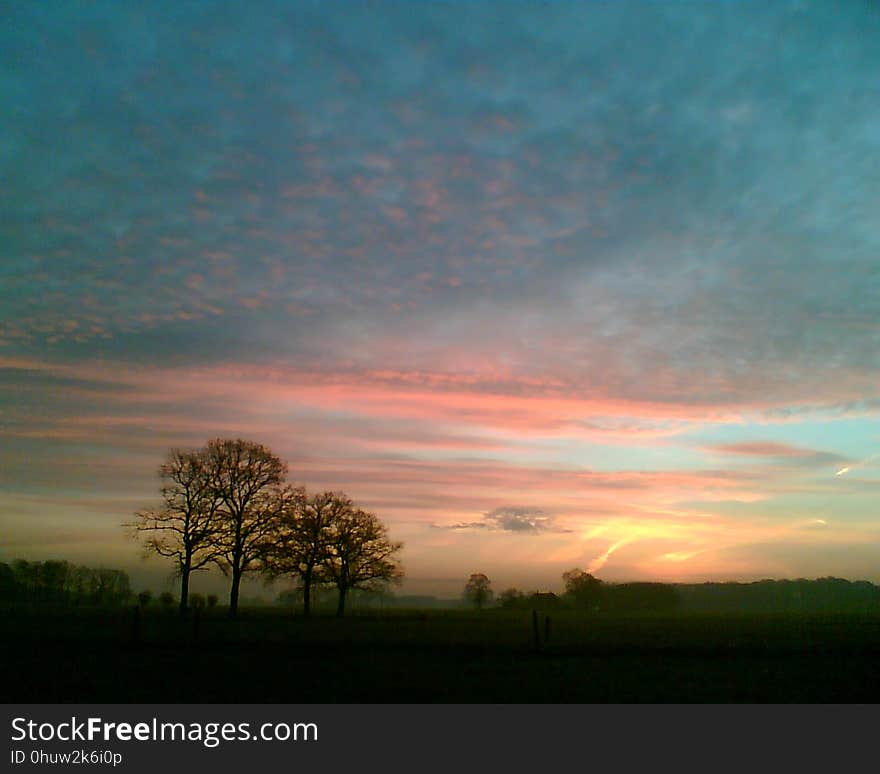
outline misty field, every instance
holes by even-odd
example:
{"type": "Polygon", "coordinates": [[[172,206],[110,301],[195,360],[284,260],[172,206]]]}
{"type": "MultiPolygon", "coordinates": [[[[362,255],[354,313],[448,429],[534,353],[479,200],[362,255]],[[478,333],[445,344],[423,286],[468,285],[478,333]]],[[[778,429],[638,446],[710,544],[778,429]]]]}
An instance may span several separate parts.
{"type": "Polygon", "coordinates": [[[4,700],[14,702],[269,702],[298,703],[533,702],[877,702],[880,698],[880,616],[776,616],[665,615],[593,616],[568,612],[537,615],[538,646],[531,611],[400,611],[356,615],[343,619],[316,617],[307,620],[274,610],[245,611],[234,621],[218,610],[184,621],[156,610],[137,617],[127,609],[118,611],[5,611],[0,623],[5,663],[4,700]]]}

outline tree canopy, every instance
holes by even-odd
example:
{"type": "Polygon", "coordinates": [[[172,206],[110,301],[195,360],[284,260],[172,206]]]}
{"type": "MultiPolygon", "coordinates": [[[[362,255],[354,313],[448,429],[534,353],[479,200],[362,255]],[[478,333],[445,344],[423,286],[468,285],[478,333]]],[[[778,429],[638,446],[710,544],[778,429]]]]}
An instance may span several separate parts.
{"type": "Polygon", "coordinates": [[[470,576],[465,586],[463,593],[464,600],[478,609],[481,609],[491,602],[493,595],[489,578],[484,573],[475,573],[470,576]]]}
{"type": "Polygon", "coordinates": [[[390,540],[386,526],[372,513],[355,507],[346,497],[343,503],[334,513],[329,525],[326,550],[322,566],[328,580],[336,586],[338,593],[337,616],[343,616],[346,597],[351,589],[380,590],[386,583],[399,581],[403,574],[396,556],[402,548],[402,543],[390,540]]]}
{"type": "Polygon", "coordinates": [[[578,567],[563,573],[562,577],[565,589],[565,594],[578,605],[588,607],[597,607],[600,603],[603,590],[603,582],[578,567]]]}
{"type": "Polygon", "coordinates": [[[320,585],[335,586],[339,594],[337,613],[343,615],[347,595],[353,588],[374,591],[402,577],[398,556],[403,544],[391,540],[384,524],[372,513],[357,507],[346,493],[329,491],[308,495],[304,487],[286,483],[287,465],[265,446],[251,441],[218,438],[193,451],[172,450],[161,468],[160,505],[137,512],[133,528],[134,535],[143,539],[147,552],[174,559],[175,570],[181,581],[180,611],[187,611],[190,573],[214,564],[230,578],[229,613],[237,614],[241,581],[249,573],[260,572],[270,580],[282,576],[296,577],[302,584],[304,613],[308,616],[313,587],[320,585]]]}
{"type": "Polygon", "coordinates": [[[179,606],[182,615],[187,611],[189,598],[189,586],[191,573],[205,568],[220,558],[220,546],[217,539],[220,527],[219,510],[220,500],[216,495],[208,475],[207,458],[204,450],[187,451],[172,449],[159,469],[161,502],[159,506],[137,512],[132,527],[136,536],[142,538],[147,554],[154,553],[174,560],[175,572],[181,583],[179,606]]]}
{"type": "Polygon", "coordinates": [[[217,555],[215,561],[224,573],[231,577],[229,609],[231,615],[237,614],[241,580],[245,574],[261,569],[261,561],[271,549],[272,544],[278,533],[284,494],[283,485],[288,466],[262,444],[240,439],[216,439],[209,442],[204,450],[205,470],[209,489],[217,502],[218,527],[216,533],[217,555]]]}

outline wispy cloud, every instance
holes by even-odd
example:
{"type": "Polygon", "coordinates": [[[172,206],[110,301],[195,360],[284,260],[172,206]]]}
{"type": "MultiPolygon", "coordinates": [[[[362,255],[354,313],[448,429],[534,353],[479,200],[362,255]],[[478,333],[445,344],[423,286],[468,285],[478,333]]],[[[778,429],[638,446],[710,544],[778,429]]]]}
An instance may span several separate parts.
{"type": "Polygon", "coordinates": [[[781,443],[764,441],[753,441],[718,445],[709,447],[709,451],[725,454],[764,457],[790,457],[797,458],[813,456],[818,453],[812,450],[781,443]]]}
{"type": "Polygon", "coordinates": [[[569,533],[573,531],[557,524],[557,518],[553,515],[549,515],[540,509],[526,506],[503,506],[484,514],[482,520],[445,525],[433,525],[437,528],[455,530],[485,529],[525,534],[538,534],[547,532],[560,533],[569,533]]]}
{"type": "Polygon", "coordinates": [[[848,460],[845,456],[830,452],[789,445],[783,443],[764,441],[752,441],[717,445],[706,448],[708,452],[718,455],[758,459],[768,462],[793,466],[818,468],[838,466],[848,460]]]}

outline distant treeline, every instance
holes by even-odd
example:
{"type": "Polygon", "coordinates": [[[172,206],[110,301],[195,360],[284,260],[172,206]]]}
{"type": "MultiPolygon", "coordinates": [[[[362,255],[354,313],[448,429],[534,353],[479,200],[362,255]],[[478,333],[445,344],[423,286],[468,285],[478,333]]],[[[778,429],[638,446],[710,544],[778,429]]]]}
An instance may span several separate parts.
{"type": "Polygon", "coordinates": [[[525,593],[513,588],[503,591],[499,597],[500,606],[509,608],[530,607],[537,609],[549,609],[557,607],[565,607],[593,613],[614,612],[670,612],[681,608],[682,599],[676,588],[668,584],[645,582],[614,584],[606,583],[579,568],[575,568],[562,574],[565,591],[562,595],[546,592],[525,593]]]}
{"type": "Polygon", "coordinates": [[[589,595],[567,592],[561,595],[550,592],[540,592],[524,593],[511,588],[502,593],[499,598],[500,606],[507,608],[530,608],[543,610],[568,608],[594,613],[617,612],[670,612],[682,609],[682,599],[675,587],[667,584],[647,582],[636,582],[617,584],[601,584],[589,595]]]}
{"type": "Polygon", "coordinates": [[[515,589],[508,589],[500,594],[498,601],[502,607],[546,609],[555,607],[585,610],[592,613],[621,612],[687,612],[752,613],[821,612],[857,613],[880,612],[880,587],[867,581],[852,581],[831,577],[815,579],[767,580],[747,583],[731,582],[713,582],[698,584],[669,584],[645,582],[623,583],[606,583],[578,569],[564,573],[565,592],[560,595],[547,592],[525,593],[515,589]]]}
{"type": "Polygon", "coordinates": [[[813,580],[804,579],[788,580],[764,580],[748,583],[719,583],[683,584],[674,586],[684,610],[700,612],[850,612],[855,613],[880,611],[880,587],[867,581],[854,581],[832,577],[825,577],[813,580]]]}
{"type": "MultiPolygon", "coordinates": [[[[592,614],[654,612],[736,613],[880,613],[880,586],[867,582],[828,577],[816,579],[768,580],[753,582],[710,582],[698,584],[669,584],[648,582],[606,583],[579,569],[564,573],[565,591],[560,594],[536,591],[527,593],[510,587],[494,599],[500,607],[509,609],[578,610],[592,614]]],[[[31,561],[19,559],[6,563],[0,562],[0,603],[49,606],[116,607],[137,602],[142,607],[149,605],[153,596],[148,590],[137,594],[132,591],[128,574],[120,569],[86,567],[61,560],[31,561]]],[[[388,591],[355,590],[351,596],[351,608],[369,610],[388,608],[426,609],[455,607],[469,604],[467,600],[445,600],[430,596],[396,595],[388,591]]],[[[328,589],[318,589],[314,594],[315,610],[331,612],[336,604],[334,594],[328,589]]],[[[302,603],[302,588],[280,591],[274,603],[287,608],[302,603]]],[[[215,595],[194,595],[194,607],[215,607],[218,601],[215,595]]],[[[154,602],[166,610],[176,604],[175,596],[165,591],[154,602]]]]}
{"type": "Polygon", "coordinates": [[[0,601],[22,604],[47,605],[118,606],[130,602],[133,597],[129,577],[126,572],[116,569],[86,567],[59,560],[29,561],[20,559],[7,563],[0,563],[0,601]]]}

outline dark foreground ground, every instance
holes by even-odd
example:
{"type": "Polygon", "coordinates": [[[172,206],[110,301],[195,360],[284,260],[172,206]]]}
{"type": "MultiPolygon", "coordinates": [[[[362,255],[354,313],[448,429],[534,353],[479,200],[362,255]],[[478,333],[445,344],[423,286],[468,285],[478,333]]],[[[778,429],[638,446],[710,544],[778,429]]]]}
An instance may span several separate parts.
{"type": "MultiPolygon", "coordinates": [[[[307,703],[440,702],[540,703],[597,702],[880,702],[880,616],[639,616],[607,618],[568,613],[551,615],[549,639],[536,650],[531,612],[403,612],[305,620],[281,612],[245,611],[233,622],[220,611],[202,616],[197,624],[157,612],[144,614],[136,627],[133,612],[34,612],[6,610],[0,621],[0,659],[4,666],[0,700],[7,702],[307,703]]],[[[538,623],[542,638],[545,633],[543,613],[538,623]]]]}

